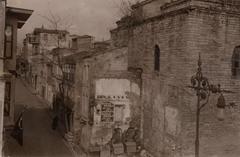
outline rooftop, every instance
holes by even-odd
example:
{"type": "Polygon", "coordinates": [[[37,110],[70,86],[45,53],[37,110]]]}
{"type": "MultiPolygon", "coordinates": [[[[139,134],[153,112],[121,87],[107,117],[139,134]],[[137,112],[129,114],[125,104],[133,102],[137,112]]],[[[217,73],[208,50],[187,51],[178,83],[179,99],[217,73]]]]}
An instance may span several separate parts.
{"type": "Polygon", "coordinates": [[[18,21],[18,28],[22,28],[22,27],[31,15],[32,15],[33,11],[34,10],[25,9],[21,8],[9,7],[9,5],[6,9],[6,12],[7,16],[14,16],[18,21]]]}
{"type": "Polygon", "coordinates": [[[134,8],[132,9],[134,9],[147,4],[153,2],[151,1],[156,1],[154,0],[144,0],[140,2],[138,2],[130,7],[134,8]]]}
{"type": "Polygon", "coordinates": [[[35,28],[33,32],[33,34],[47,33],[50,34],[57,34],[61,33],[65,34],[69,34],[69,32],[65,30],[50,29],[42,28],[35,28]]]}
{"type": "Polygon", "coordinates": [[[76,62],[81,60],[86,57],[90,56],[96,53],[95,51],[80,51],[82,52],[78,52],[64,57],[65,62],[70,63],[76,63],[76,62]]]}
{"type": "Polygon", "coordinates": [[[69,35],[74,39],[78,39],[91,38],[95,38],[93,36],[87,35],[80,35],[72,34],[74,35],[69,35]]]}

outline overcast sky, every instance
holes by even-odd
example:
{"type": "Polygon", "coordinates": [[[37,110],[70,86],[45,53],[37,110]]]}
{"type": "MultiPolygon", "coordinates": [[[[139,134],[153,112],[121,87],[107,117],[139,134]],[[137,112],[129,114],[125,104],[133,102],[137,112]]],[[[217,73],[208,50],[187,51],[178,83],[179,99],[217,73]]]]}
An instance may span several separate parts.
{"type": "Polygon", "coordinates": [[[34,10],[33,14],[26,23],[20,31],[19,29],[19,36],[21,40],[26,33],[32,32],[35,27],[41,27],[43,24],[46,28],[49,23],[41,16],[49,16],[50,10],[54,14],[60,15],[61,17],[65,18],[67,23],[72,23],[70,32],[76,34],[83,35],[87,34],[95,36],[99,40],[105,39],[109,39],[110,33],[109,35],[109,30],[116,27],[115,23],[120,17],[119,8],[118,8],[120,0],[8,0],[8,6],[18,7],[28,9],[34,10]]]}

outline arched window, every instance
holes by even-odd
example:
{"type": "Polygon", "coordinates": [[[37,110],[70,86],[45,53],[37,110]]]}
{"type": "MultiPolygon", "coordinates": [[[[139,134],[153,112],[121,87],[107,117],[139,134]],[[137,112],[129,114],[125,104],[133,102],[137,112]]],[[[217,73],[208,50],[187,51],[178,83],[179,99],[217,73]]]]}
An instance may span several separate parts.
{"type": "Polygon", "coordinates": [[[155,71],[159,71],[160,69],[160,50],[158,45],[155,45],[154,58],[154,69],[155,71]]]}
{"type": "Polygon", "coordinates": [[[232,57],[232,76],[240,76],[240,46],[236,46],[238,47],[235,47],[232,57]]]}

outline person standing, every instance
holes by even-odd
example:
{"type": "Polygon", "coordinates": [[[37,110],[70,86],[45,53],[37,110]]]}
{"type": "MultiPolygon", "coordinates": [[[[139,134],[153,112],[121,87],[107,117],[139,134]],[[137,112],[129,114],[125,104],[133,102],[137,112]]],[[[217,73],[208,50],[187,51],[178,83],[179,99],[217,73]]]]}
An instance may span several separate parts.
{"type": "Polygon", "coordinates": [[[20,114],[16,122],[15,123],[14,128],[11,134],[12,137],[15,138],[20,145],[23,146],[23,114],[26,110],[26,107],[24,107],[24,108],[20,114]]]}
{"type": "Polygon", "coordinates": [[[58,125],[58,116],[57,115],[53,118],[52,125],[52,129],[55,130],[56,130],[56,129],[58,125]]]}

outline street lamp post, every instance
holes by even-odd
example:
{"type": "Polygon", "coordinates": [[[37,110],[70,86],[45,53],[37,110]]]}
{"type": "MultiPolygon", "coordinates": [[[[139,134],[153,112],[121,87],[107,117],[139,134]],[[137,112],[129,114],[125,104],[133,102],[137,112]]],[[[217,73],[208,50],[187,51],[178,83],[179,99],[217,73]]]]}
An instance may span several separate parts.
{"type": "MultiPolygon", "coordinates": [[[[227,93],[233,93],[233,92],[225,90],[220,89],[220,85],[213,85],[209,84],[209,82],[207,78],[203,76],[201,67],[202,63],[201,61],[201,57],[199,54],[198,64],[198,68],[197,72],[191,79],[191,86],[188,86],[196,91],[197,100],[196,119],[196,130],[195,149],[195,157],[199,157],[199,133],[200,115],[201,109],[205,107],[208,102],[209,98],[211,93],[215,93],[215,94],[219,93],[220,95],[220,97],[218,99],[217,107],[221,109],[224,109],[226,106],[224,97],[222,93],[224,92],[227,93]]],[[[231,106],[235,105],[233,103],[229,105],[231,106]]]]}

